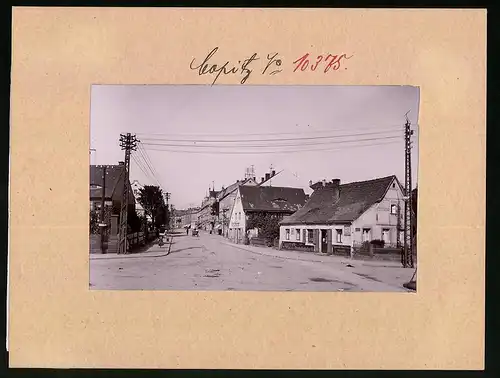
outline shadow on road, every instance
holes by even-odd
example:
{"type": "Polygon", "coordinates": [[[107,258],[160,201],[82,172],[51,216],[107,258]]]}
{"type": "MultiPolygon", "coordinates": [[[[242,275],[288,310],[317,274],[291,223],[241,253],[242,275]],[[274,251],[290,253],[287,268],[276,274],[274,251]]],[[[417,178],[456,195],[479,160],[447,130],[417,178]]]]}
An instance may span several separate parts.
{"type": "Polygon", "coordinates": [[[198,248],[199,250],[200,247],[193,246],[193,247],[182,248],[174,250],[173,250],[169,253],[173,254],[171,253],[176,253],[189,250],[196,249],[198,248]]]}

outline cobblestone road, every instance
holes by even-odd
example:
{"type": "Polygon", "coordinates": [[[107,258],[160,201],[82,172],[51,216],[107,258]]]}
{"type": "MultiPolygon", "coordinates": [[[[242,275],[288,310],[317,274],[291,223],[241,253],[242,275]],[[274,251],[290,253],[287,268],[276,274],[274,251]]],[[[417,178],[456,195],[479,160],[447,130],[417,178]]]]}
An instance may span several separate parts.
{"type": "MultiPolygon", "coordinates": [[[[198,237],[180,235],[175,237],[171,249],[171,253],[167,255],[168,245],[151,247],[146,253],[126,255],[90,255],[90,289],[151,290],[217,290],[272,291],[375,291],[382,292],[395,291],[406,292],[402,284],[408,281],[414,271],[394,266],[371,266],[365,263],[357,262],[346,263],[341,260],[327,257],[322,260],[312,259],[285,258],[281,251],[275,251],[279,256],[272,256],[273,249],[241,246],[231,244],[220,236],[203,233],[198,237]]],[[[299,256],[295,252],[291,256],[299,256]]]]}

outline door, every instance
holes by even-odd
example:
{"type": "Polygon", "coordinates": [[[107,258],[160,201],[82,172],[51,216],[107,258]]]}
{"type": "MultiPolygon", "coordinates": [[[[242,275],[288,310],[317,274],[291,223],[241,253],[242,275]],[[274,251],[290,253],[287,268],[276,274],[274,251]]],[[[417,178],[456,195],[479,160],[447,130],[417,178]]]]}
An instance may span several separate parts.
{"type": "Polygon", "coordinates": [[[385,245],[391,244],[390,243],[390,236],[389,234],[390,230],[388,229],[383,229],[382,232],[382,240],[383,240],[385,245]]]}
{"type": "Polygon", "coordinates": [[[327,252],[328,240],[328,235],[327,230],[321,230],[321,251],[322,253],[326,253],[327,252]]]}

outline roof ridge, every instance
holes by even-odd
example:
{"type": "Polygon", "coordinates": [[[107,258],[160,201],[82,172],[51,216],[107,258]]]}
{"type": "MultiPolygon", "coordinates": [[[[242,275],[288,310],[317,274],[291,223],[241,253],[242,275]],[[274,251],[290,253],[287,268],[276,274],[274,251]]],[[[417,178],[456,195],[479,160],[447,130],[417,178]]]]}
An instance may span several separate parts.
{"type": "Polygon", "coordinates": [[[390,176],[386,176],[373,179],[356,181],[349,182],[341,184],[340,186],[347,185],[362,183],[368,183],[372,182],[385,180],[387,179],[396,177],[396,175],[388,175],[390,176]]]}

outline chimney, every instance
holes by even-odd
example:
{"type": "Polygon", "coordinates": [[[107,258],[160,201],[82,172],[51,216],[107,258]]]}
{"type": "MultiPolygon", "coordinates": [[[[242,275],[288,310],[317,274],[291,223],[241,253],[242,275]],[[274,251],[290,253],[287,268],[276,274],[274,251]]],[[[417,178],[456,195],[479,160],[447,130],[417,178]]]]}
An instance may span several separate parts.
{"type": "Polygon", "coordinates": [[[332,188],[333,196],[333,201],[334,203],[338,201],[340,197],[340,179],[333,179],[329,184],[328,186],[332,188]]]}
{"type": "Polygon", "coordinates": [[[256,177],[254,175],[253,180],[256,181],[256,177]]]}
{"type": "Polygon", "coordinates": [[[261,177],[261,183],[264,182],[265,178],[264,180],[264,177],[261,177]]]}
{"type": "Polygon", "coordinates": [[[272,170],[271,175],[271,177],[275,176],[276,172],[275,170],[272,170]]]}
{"type": "Polygon", "coordinates": [[[270,174],[268,173],[265,174],[265,179],[266,181],[269,180],[270,176],[270,174]]]}
{"type": "Polygon", "coordinates": [[[119,161],[118,164],[122,166],[123,165],[125,164],[124,161],[119,161]]]}

